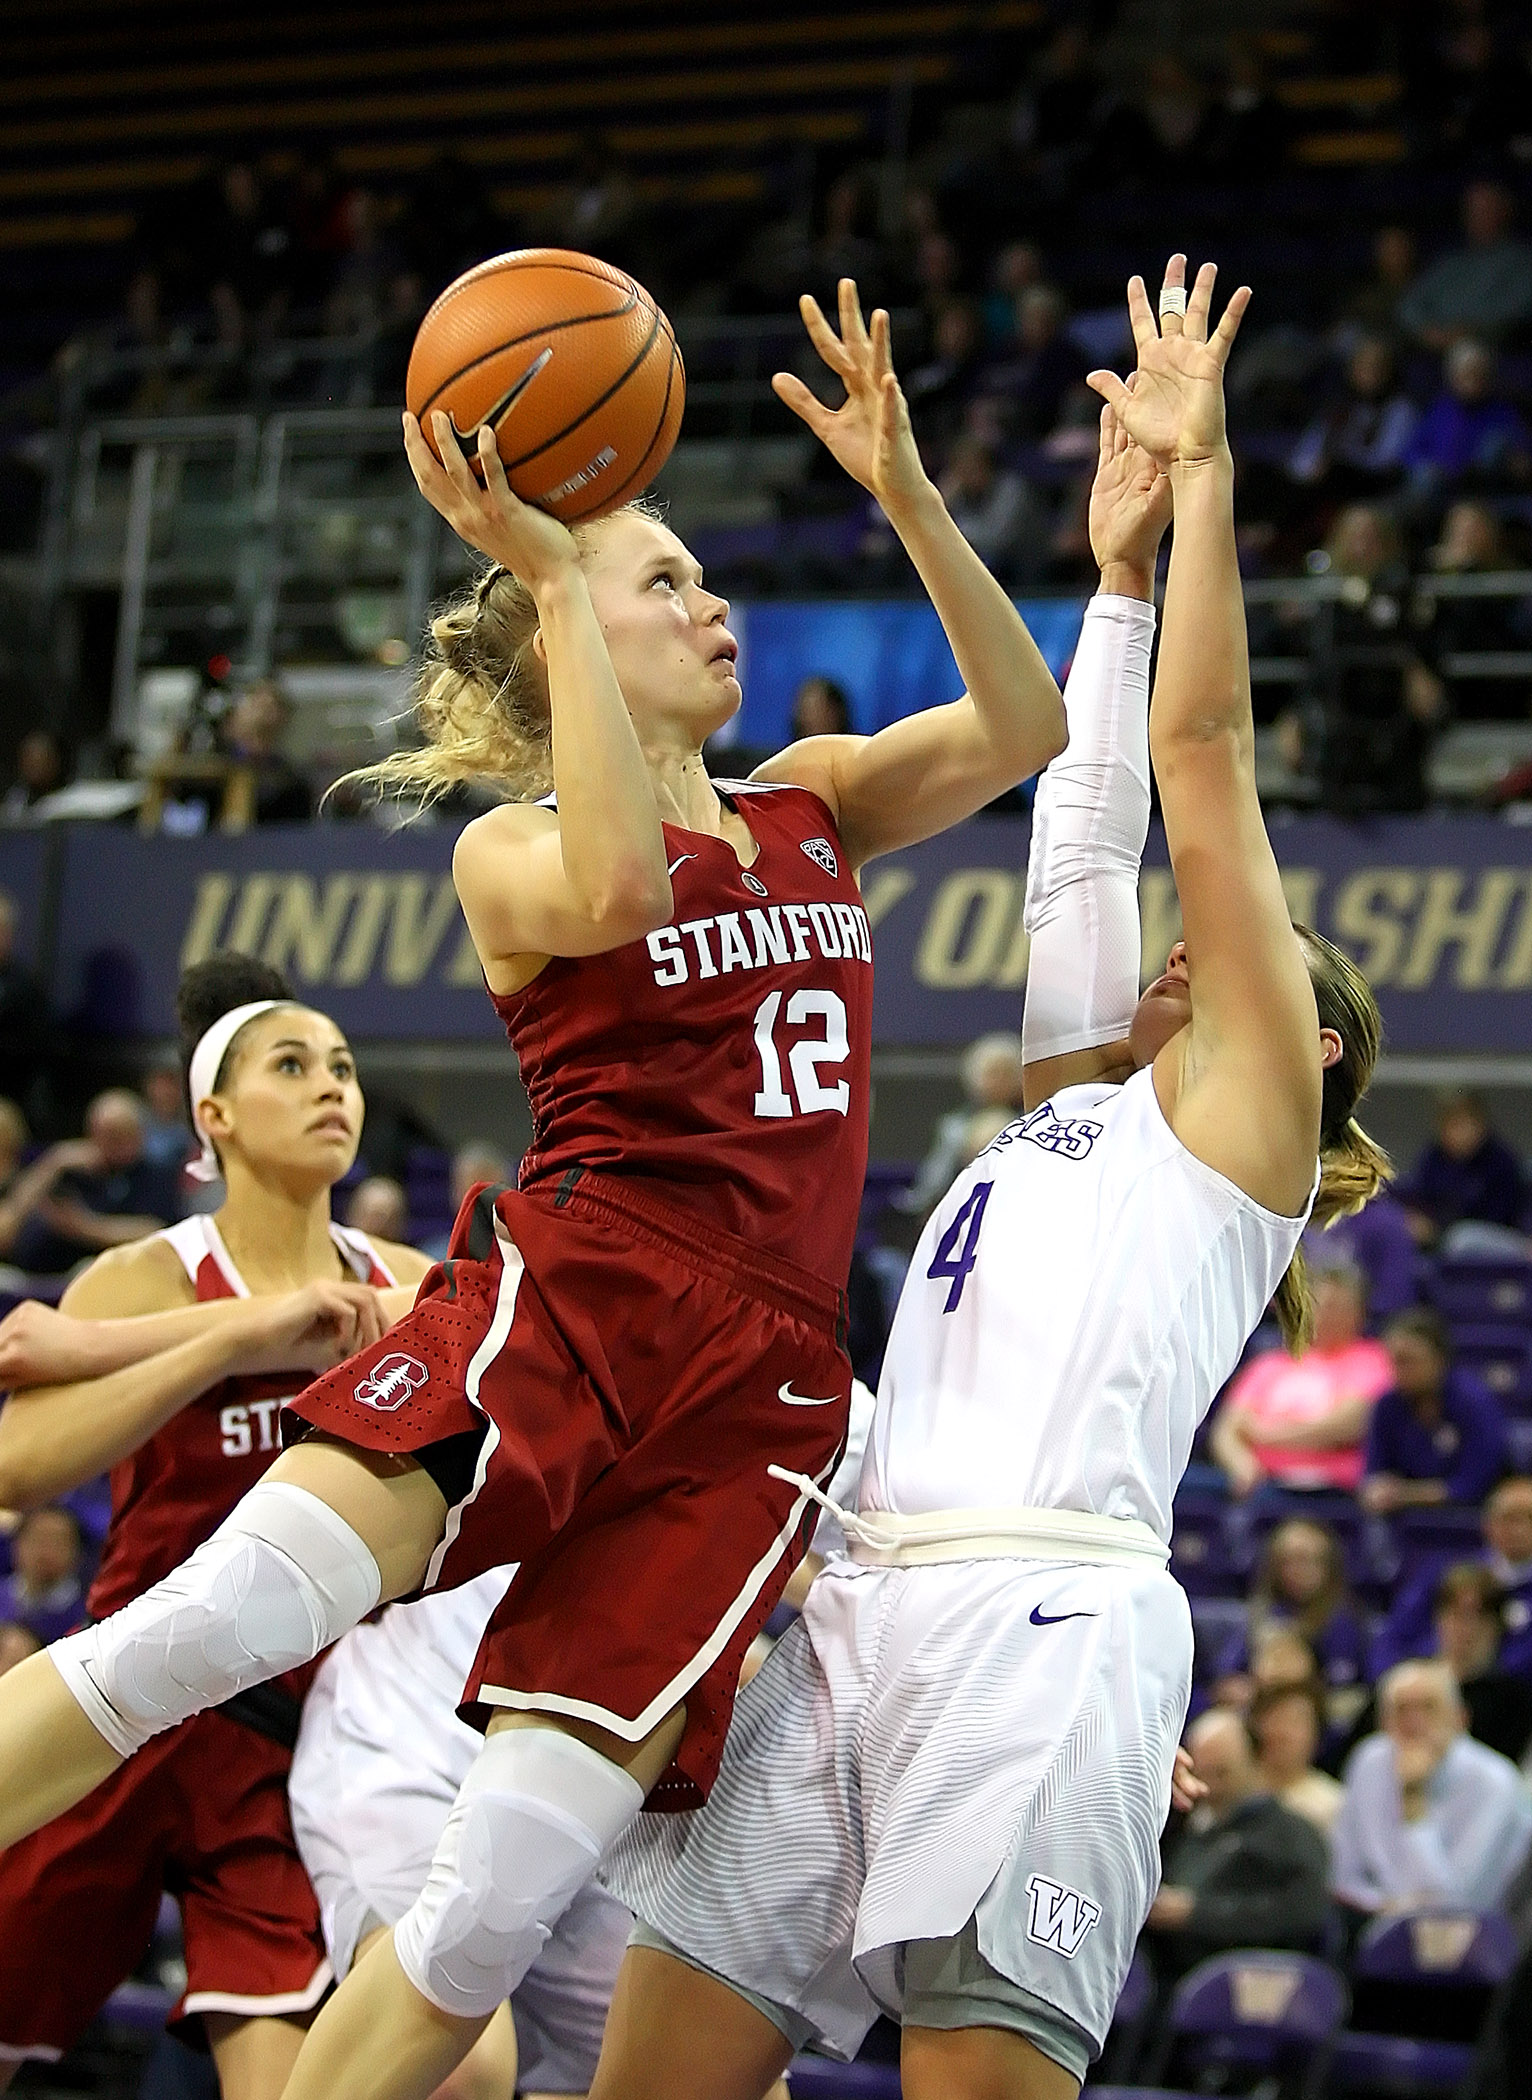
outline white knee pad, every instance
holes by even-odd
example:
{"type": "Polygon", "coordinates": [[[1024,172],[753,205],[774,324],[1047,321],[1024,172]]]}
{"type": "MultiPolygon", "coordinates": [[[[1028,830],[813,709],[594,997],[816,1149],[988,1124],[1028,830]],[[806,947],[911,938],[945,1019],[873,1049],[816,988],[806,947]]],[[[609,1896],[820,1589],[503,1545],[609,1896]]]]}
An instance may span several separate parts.
{"type": "Polygon", "coordinates": [[[486,2018],[516,1988],[550,1937],[559,1918],[643,1804],[644,1790],[629,1774],[588,1746],[552,1727],[505,1729],[488,1738],[458,1793],[421,1895],[394,1930],[395,1953],[410,1983],[443,2012],[466,2018],[486,2018]]]}
{"type": "Polygon", "coordinates": [[[381,1578],[374,1557],[360,1536],[320,1498],[291,1483],[263,1481],[250,1490],[220,1528],[177,1569],[111,1617],[55,1643],[48,1651],[71,1693],[103,1738],[126,1758],[152,1737],[249,1687],[313,1658],[366,1615],[380,1598],[381,1578]]]}

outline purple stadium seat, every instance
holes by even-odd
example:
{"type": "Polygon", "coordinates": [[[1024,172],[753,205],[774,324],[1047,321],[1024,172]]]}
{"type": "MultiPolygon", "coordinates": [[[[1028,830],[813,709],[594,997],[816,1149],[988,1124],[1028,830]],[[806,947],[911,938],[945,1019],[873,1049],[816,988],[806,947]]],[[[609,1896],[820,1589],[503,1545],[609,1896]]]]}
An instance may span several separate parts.
{"type": "Polygon", "coordinates": [[[1493,1326],[1467,1325],[1453,1328],[1453,1347],[1456,1360],[1483,1380],[1511,1416],[1525,1416],[1532,1412],[1532,1329],[1493,1326]]]}
{"type": "Polygon", "coordinates": [[[1428,1559],[1475,1559],[1483,1549],[1482,1518],[1478,1509],[1445,1504],[1434,1507],[1400,1511],[1388,1518],[1389,1529],[1399,1556],[1400,1582],[1407,1580],[1412,1572],[1428,1559]]]}
{"type": "Polygon", "coordinates": [[[1344,1979],[1326,1962],[1297,1953],[1254,1950],[1213,1957],[1200,1963],[1175,1987],[1161,2039],[1146,2068],[1146,2077],[1158,2080],[1172,2060],[1183,2060],[1201,2085],[1205,2074],[1219,2076],[1235,2069],[1297,2074],[1305,2096],[1322,2093],[1332,2044],[1349,2011],[1349,1993],[1344,1979]]]}
{"type": "Polygon", "coordinates": [[[822,2057],[802,2055],[794,2059],[786,2075],[793,2100],[841,2100],[901,2100],[901,2075],[896,2065],[870,2062],[843,2064],[822,2057]]]}
{"type": "MultiPolygon", "coordinates": [[[[1464,1993],[1477,2021],[1477,2002],[1507,1978],[1517,1959],[1516,1935],[1506,1919],[1496,1913],[1468,1910],[1426,1909],[1374,1922],[1363,1936],[1352,1963],[1355,1982],[1391,1985],[1430,1997],[1439,1992],[1464,1993]]],[[[1338,2092],[1360,2090],[1398,2096],[1400,2100],[1426,2100],[1455,2093],[1474,2064],[1474,2043],[1349,2031],[1338,2037],[1332,2069],[1332,2088],[1338,2092]]]]}
{"type": "Polygon", "coordinates": [[[1243,1598],[1201,1596],[1193,1593],[1189,1596],[1194,1634],[1194,1678],[1204,1684],[1217,1670],[1219,1659],[1236,1636],[1245,1631],[1248,1621],[1248,1606],[1243,1598]]]}
{"type": "Polygon", "coordinates": [[[1223,1491],[1182,1487],[1173,1504],[1171,1570],[1190,1596],[1229,1597],[1243,1596],[1245,1586],[1245,1564],[1231,1549],[1227,1522],[1228,1504],[1223,1491]]]}
{"type": "Polygon", "coordinates": [[[1433,1302],[1452,1328],[1468,1324],[1522,1327],[1532,1326],[1532,1260],[1501,1257],[1454,1257],[1438,1261],[1431,1287],[1433,1302]]]}

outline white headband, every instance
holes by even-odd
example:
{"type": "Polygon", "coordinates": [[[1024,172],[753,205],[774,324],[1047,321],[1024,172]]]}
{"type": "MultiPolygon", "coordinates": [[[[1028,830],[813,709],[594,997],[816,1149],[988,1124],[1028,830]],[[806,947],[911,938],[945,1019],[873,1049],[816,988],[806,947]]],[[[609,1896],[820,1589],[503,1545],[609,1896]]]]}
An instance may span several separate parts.
{"type": "Polygon", "coordinates": [[[221,1169],[214,1146],[201,1120],[200,1103],[213,1093],[220,1068],[233,1038],[252,1018],[288,1002],[268,999],[238,1005],[217,1018],[198,1041],[189,1063],[188,1084],[194,1128],[201,1142],[201,1151],[185,1170],[192,1179],[210,1183],[221,1178],[221,1169]]]}

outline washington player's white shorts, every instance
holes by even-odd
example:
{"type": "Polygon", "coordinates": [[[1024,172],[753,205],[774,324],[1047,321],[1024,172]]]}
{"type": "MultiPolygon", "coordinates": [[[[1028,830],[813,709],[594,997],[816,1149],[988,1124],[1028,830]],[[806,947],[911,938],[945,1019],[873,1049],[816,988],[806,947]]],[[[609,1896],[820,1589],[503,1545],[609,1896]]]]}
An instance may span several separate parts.
{"type": "MultiPolygon", "coordinates": [[[[290,1808],[299,1851],[318,1897],[325,1939],[337,1978],[346,1975],[361,1940],[378,1925],[396,1924],[418,1897],[459,1784],[483,1739],[458,1720],[449,1703],[431,1696],[411,1709],[388,1683],[369,1701],[365,1673],[352,1667],[342,1645],[327,1660],[307,1698],[290,1780],[290,1808]]],[[[576,1897],[512,1999],[522,2087],[539,2092],[584,2094],[593,2079],[610,1999],[633,1920],[613,1895],[591,1882],[576,1897]]]]}
{"type": "MultiPolygon", "coordinates": [[[[682,1816],[642,1816],[603,1874],[652,1930],[688,1959],[787,2013],[783,2030],[850,2059],[879,2009],[900,2018],[908,1943],[958,1937],[972,1919],[984,1962],[1064,2024],[1059,2058],[1099,2053],[1160,1875],[1159,1846],[1190,1685],[1192,1635],[1182,1589],[1161,1570],[994,1560],[883,1570],[834,1561],[813,1585],[802,1620],[790,1630],[738,1703],[719,1778],[704,1809],[682,1816]]],[[[998,2024],[976,2011],[939,2024],[998,2024]]]]}

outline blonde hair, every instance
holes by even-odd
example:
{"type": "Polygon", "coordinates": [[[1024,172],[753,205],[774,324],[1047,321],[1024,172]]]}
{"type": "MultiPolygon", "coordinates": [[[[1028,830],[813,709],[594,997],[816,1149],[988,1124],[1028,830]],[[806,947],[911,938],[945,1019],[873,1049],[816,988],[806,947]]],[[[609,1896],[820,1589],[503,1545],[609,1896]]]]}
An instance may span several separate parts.
{"type": "MultiPolygon", "coordinates": [[[[494,562],[473,585],[443,607],[431,621],[429,646],[417,680],[413,706],[414,724],[423,742],[344,776],[342,783],[361,784],[384,796],[418,798],[424,808],[462,781],[489,781],[520,802],[535,799],[553,786],[551,724],[545,675],[532,646],[539,624],[536,604],[527,586],[510,570],[494,562]]],[[[614,519],[630,515],[661,523],[663,514],[653,502],[641,496],[602,518],[570,529],[584,559],[596,534],[614,519]]]]}
{"type": "MultiPolygon", "coordinates": [[[[1320,1180],[1311,1220],[1322,1228],[1359,1211],[1386,1185],[1394,1171],[1387,1153],[1364,1131],[1352,1113],[1371,1080],[1382,1045],[1382,1022],[1376,1001],[1364,975],[1344,952],[1309,927],[1294,925],[1304,949],[1321,1025],[1340,1035],[1343,1055],[1323,1074],[1320,1141],[1320,1180]]],[[[1278,1287],[1273,1305],[1284,1342],[1293,1355],[1301,1354],[1313,1338],[1313,1308],[1306,1261],[1300,1247],[1278,1287]]]]}

